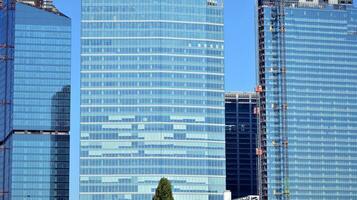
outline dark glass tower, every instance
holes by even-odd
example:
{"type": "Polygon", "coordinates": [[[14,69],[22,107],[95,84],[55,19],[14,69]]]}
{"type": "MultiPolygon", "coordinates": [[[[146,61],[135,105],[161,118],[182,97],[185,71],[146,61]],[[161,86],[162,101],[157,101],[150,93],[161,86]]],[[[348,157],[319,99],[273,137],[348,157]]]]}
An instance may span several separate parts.
{"type": "Polygon", "coordinates": [[[226,135],[226,188],[232,192],[232,198],[244,197],[250,195],[257,194],[257,171],[256,146],[257,124],[257,119],[254,111],[256,107],[257,99],[257,95],[254,93],[226,93],[225,98],[226,135]]]}
{"type": "Polygon", "coordinates": [[[24,199],[69,199],[69,147],[70,101],[70,75],[71,23],[70,19],[55,9],[51,4],[36,4],[30,1],[14,1],[6,0],[1,2],[0,9],[0,131],[0,187],[1,199],[7,200],[24,199]]]}
{"type": "Polygon", "coordinates": [[[356,81],[357,77],[357,11],[350,0],[290,0],[285,2],[277,0],[275,1],[259,1],[258,7],[259,75],[259,84],[257,88],[259,95],[259,148],[257,152],[259,156],[260,192],[262,200],[317,200],[356,199],[357,189],[357,89],[356,81]]]}

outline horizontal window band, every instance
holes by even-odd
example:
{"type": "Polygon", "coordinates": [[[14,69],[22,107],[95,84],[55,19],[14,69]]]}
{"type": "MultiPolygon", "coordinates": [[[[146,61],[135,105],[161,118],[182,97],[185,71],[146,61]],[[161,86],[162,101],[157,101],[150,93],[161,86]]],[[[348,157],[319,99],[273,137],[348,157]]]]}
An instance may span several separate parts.
{"type": "Polygon", "coordinates": [[[124,73],[162,73],[179,74],[189,74],[206,75],[211,75],[224,76],[224,74],[222,73],[216,73],[202,72],[198,72],[180,71],[149,71],[151,70],[145,71],[139,71],[141,70],[133,71],[128,71],[122,70],[124,71],[116,70],[104,70],[100,71],[96,70],[97,71],[85,70],[84,70],[80,72],[85,74],[96,73],[119,73],[117,74],[124,73]]]}
{"type": "Polygon", "coordinates": [[[92,107],[104,108],[105,107],[138,107],[136,108],[145,107],[160,107],[177,108],[196,108],[213,109],[219,109],[224,110],[225,108],[224,106],[220,107],[204,106],[192,106],[186,105],[188,106],[182,105],[102,105],[94,104],[92,105],[81,105],[80,107],[84,108],[89,107],[89,108],[92,107]]]}
{"type": "MultiPolygon", "coordinates": [[[[101,88],[83,87],[80,89],[84,91],[87,90],[163,90],[176,91],[174,90],[183,91],[192,91],[209,92],[215,92],[222,93],[226,92],[222,89],[223,90],[219,90],[201,89],[197,88],[199,89],[179,88],[149,88],[151,87],[145,88],[137,88],[133,87],[129,88],[118,88],[120,87],[113,88],[109,87],[105,88],[101,88]]],[[[171,104],[170,106],[172,106],[171,104]]]]}
{"type": "Polygon", "coordinates": [[[166,40],[164,39],[171,40],[188,40],[195,41],[212,42],[217,42],[224,43],[224,40],[205,39],[203,38],[185,38],[167,37],[81,37],[82,40],[93,39],[98,40],[102,40],[106,39],[111,40],[137,40],[141,39],[146,40],[159,39],[161,39],[166,40]]]}
{"type": "Polygon", "coordinates": [[[223,26],[225,25],[222,23],[215,23],[205,22],[187,21],[180,21],[162,20],[81,20],[81,23],[153,23],[151,22],[158,23],[170,23],[187,24],[191,24],[204,25],[223,26]]]}
{"type": "Polygon", "coordinates": [[[224,59],[224,57],[222,56],[211,56],[199,55],[195,55],[177,54],[81,54],[82,57],[97,56],[101,56],[105,57],[112,56],[131,56],[135,57],[140,56],[163,56],[180,57],[197,58],[205,58],[220,59],[224,59]]]}

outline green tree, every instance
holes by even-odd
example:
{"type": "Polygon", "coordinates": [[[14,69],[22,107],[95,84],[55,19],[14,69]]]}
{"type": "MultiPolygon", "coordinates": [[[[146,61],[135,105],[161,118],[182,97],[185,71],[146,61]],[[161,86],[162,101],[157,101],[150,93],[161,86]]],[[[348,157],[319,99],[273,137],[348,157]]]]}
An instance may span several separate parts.
{"type": "Polygon", "coordinates": [[[162,178],[159,183],[156,190],[155,195],[153,198],[153,200],[174,200],[172,192],[172,187],[170,181],[166,178],[162,178]]]}

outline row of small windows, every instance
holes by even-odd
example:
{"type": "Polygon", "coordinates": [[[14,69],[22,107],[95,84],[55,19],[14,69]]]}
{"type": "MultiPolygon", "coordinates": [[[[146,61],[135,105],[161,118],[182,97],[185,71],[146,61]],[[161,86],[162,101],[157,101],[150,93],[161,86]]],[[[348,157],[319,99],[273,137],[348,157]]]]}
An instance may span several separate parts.
{"type": "Polygon", "coordinates": [[[196,15],[181,13],[177,13],[177,15],[174,15],[171,13],[163,18],[162,12],[160,13],[144,13],[144,12],[137,15],[127,15],[120,13],[115,13],[113,14],[109,13],[93,14],[83,13],[82,18],[83,21],[90,20],[105,20],[109,21],[116,20],[136,20],[140,21],[157,20],[164,20],[162,19],[174,21],[190,22],[194,22],[211,23],[224,24],[224,21],[222,17],[212,16],[204,14],[200,15],[196,13],[194,14],[196,15]]]}
{"type": "Polygon", "coordinates": [[[82,89],[88,87],[170,87],[189,88],[212,89],[219,90],[223,90],[224,88],[224,84],[204,83],[184,82],[179,82],[159,81],[141,81],[135,82],[131,81],[128,81],[124,82],[82,82],[82,86],[81,84],[82,89]]]}
{"type": "Polygon", "coordinates": [[[134,78],[156,78],[161,79],[159,78],[164,78],[185,79],[201,80],[210,81],[216,80],[217,81],[223,81],[224,79],[222,75],[212,75],[196,74],[192,74],[174,73],[176,72],[168,73],[161,72],[153,73],[140,73],[140,71],[138,71],[134,73],[120,73],[120,71],[116,72],[118,73],[89,73],[91,74],[83,73],[81,74],[82,82],[85,82],[84,78],[87,78],[94,82],[95,78],[100,80],[103,78],[107,79],[134,78]]]}
{"type": "Polygon", "coordinates": [[[113,37],[124,38],[130,40],[137,39],[138,37],[141,38],[155,37],[162,38],[166,37],[171,38],[193,38],[203,40],[209,39],[222,41],[224,37],[223,33],[219,32],[187,31],[162,30],[160,29],[149,30],[145,29],[140,31],[129,29],[131,30],[119,29],[121,30],[113,29],[98,29],[94,30],[85,30],[82,35],[84,37],[105,37],[109,38],[113,37]]]}
{"type": "Polygon", "coordinates": [[[46,37],[42,38],[36,38],[22,37],[24,38],[18,37],[20,38],[16,38],[16,44],[27,44],[44,45],[53,45],[51,46],[63,45],[70,46],[71,44],[71,39],[69,38],[65,38],[61,39],[57,38],[50,38],[46,37]]]}
{"type": "MultiPolygon", "coordinates": [[[[352,67],[338,66],[334,65],[335,67],[318,64],[309,64],[309,66],[301,64],[302,65],[291,64],[290,63],[288,67],[289,69],[289,75],[293,75],[294,76],[300,74],[304,74],[304,78],[307,75],[312,76],[316,76],[314,75],[319,73],[320,77],[324,77],[326,75],[335,75],[342,78],[344,76],[345,80],[356,76],[353,74],[357,74],[357,70],[352,67]],[[323,71],[320,69],[324,68],[324,70],[323,71]]],[[[273,69],[270,67],[266,67],[267,72],[268,71],[273,69]]]]}
{"type": "MultiPolygon", "coordinates": [[[[321,102],[325,100],[331,100],[333,99],[338,101],[336,94],[352,94],[357,91],[357,89],[352,86],[356,83],[355,78],[349,77],[343,77],[343,74],[339,79],[338,75],[334,76],[335,75],[329,75],[323,76],[321,73],[318,79],[315,75],[302,74],[301,76],[288,76],[287,78],[289,85],[292,90],[287,91],[292,93],[289,95],[296,95],[296,96],[300,95],[304,97],[310,96],[312,98],[321,97],[316,94],[325,95],[329,95],[324,99],[318,100],[321,102]]],[[[269,75],[268,83],[269,87],[273,87],[274,82],[271,80],[273,80],[269,75]]],[[[350,98],[349,96],[344,100],[349,100],[350,98]]]]}
{"type": "Polygon", "coordinates": [[[66,24],[62,24],[65,26],[52,25],[54,26],[48,25],[31,25],[21,24],[17,23],[15,28],[17,31],[28,32],[40,31],[40,32],[44,31],[55,32],[71,32],[71,28],[70,23],[66,24]]]}
{"type": "Polygon", "coordinates": [[[224,119],[222,118],[214,118],[206,117],[204,121],[188,120],[190,119],[182,120],[173,120],[169,118],[171,117],[157,116],[141,117],[137,117],[136,119],[116,120],[109,120],[111,119],[107,116],[82,116],[81,118],[81,122],[116,122],[114,121],[121,122],[153,122],[157,123],[162,122],[178,122],[183,123],[181,122],[188,123],[207,123],[220,124],[224,124],[224,119]]]}
{"type": "Polygon", "coordinates": [[[112,5],[108,6],[102,5],[101,6],[97,5],[98,6],[82,6],[81,10],[82,10],[83,14],[84,13],[88,12],[92,14],[95,12],[105,12],[103,13],[112,12],[124,13],[129,12],[135,12],[136,10],[136,9],[135,5],[112,5]]]}
{"type": "Polygon", "coordinates": [[[82,113],[93,113],[91,114],[100,113],[106,113],[110,114],[111,113],[115,114],[120,113],[159,113],[163,112],[168,113],[192,113],[192,114],[196,113],[208,115],[223,115],[224,113],[224,109],[210,108],[180,108],[182,107],[175,108],[174,106],[166,107],[140,107],[140,105],[139,105],[135,107],[123,107],[119,108],[115,107],[109,107],[111,108],[105,107],[101,108],[95,107],[82,107],[81,110],[82,113]]]}
{"type": "Polygon", "coordinates": [[[82,167],[89,166],[101,167],[101,166],[105,167],[116,166],[114,167],[121,166],[173,166],[177,167],[184,166],[191,166],[212,167],[224,167],[225,163],[224,161],[220,160],[194,160],[190,159],[190,160],[171,158],[173,159],[120,159],[122,160],[116,159],[107,160],[99,159],[92,159],[88,160],[84,159],[80,161],[82,167]]]}
{"type": "MultiPolygon", "coordinates": [[[[137,193],[139,185],[135,184],[131,185],[123,184],[107,185],[107,184],[103,186],[95,185],[90,184],[90,186],[81,186],[81,192],[96,192],[100,193],[107,192],[120,192],[133,193],[137,193]]],[[[178,187],[172,189],[173,193],[177,194],[178,192],[182,192],[189,193],[187,192],[196,193],[206,193],[210,192],[211,193],[212,191],[201,189],[202,188],[199,184],[194,189],[192,185],[190,185],[190,189],[181,189],[178,187]]],[[[139,196],[143,198],[139,198],[137,194],[134,200],[145,200],[149,199],[153,196],[151,193],[151,196],[142,197],[145,195],[141,195],[139,196]]],[[[153,188],[151,192],[154,193],[155,189],[154,185],[153,188]]],[[[110,198],[113,199],[120,199],[118,198],[110,198]]],[[[185,200],[189,200],[186,197],[185,200]]],[[[120,198],[123,199],[128,199],[126,198],[120,198]]],[[[186,187],[185,187],[183,188],[188,188],[186,187]]],[[[212,200],[212,198],[209,199],[212,200]]]]}
{"type": "Polygon", "coordinates": [[[93,152],[97,154],[95,155],[91,155],[91,151],[83,150],[80,154],[82,158],[103,158],[101,157],[108,158],[131,158],[152,157],[161,157],[182,158],[187,158],[216,159],[220,159],[224,158],[223,153],[224,155],[224,150],[215,150],[201,149],[201,151],[185,153],[176,152],[179,151],[175,148],[171,148],[166,147],[167,149],[166,153],[158,153],[164,149],[155,149],[156,153],[147,153],[146,154],[144,150],[135,151],[137,150],[124,151],[121,149],[119,149],[123,151],[119,152],[105,151],[106,152],[99,151],[95,151],[93,152]],[[206,150],[207,151],[211,152],[210,153],[209,155],[205,155],[206,150]]]}
{"type": "MultiPolygon", "coordinates": [[[[105,146],[106,142],[102,143],[96,142],[100,145],[94,145],[92,141],[92,145],[87,145],[86,141],[81,146],[81,150],[86,155],[90,151],[102,152],[106,152],[111,151],[112,153],[119,152],[127,152],[134,150],[142,152],[149,151],[156,149],[167,149],[168,151],[176,153],[181,150],[192,151],[212,150],[212,152],[217,152],[224,151],[224,147],[223,143],[220,147],[216,147],[212,145],[208,146],[204,145],[197,146],[196,144],[185,145],[187,141],[186,142],[187,137],[186,134],[177,134],[176,132],[175,136],[170,138],[177,140],[170,142],[167,140],[164,143],[163,141],[151,142],[146,143],[142,141],[141,142],[121,142],[123,143],[115,142],[119,145],[112,147],[105,146]],[[131,147],[127,144],[131,143],[131,147]],[[176,142],[179,140],[181,140],[180,142],[176,142]]],[[[90,161],[98,161],[98,159],[93,159],[90,161]]],[[[149,161],[153,161],[150,158],[149,161]]],[[[107,161],[113,161],[112,159],[107,161]]],[[[203,154],[201,153],[195,153],[198,154],[203,154]]],[[[220,162],[225,163],[221,160],[220,162]]],[[[165,137],[168,139],[170,137],[165,137]]],[[[178,159],[173,159],[176,161],[178,159]]],[[[254,150],[256,149],[251,149],[254,150]]]]}
{"type": "Polygon", "coordinates": [[[199,98],[206,97],[218,97],[223,99],[224,93],[222,92],[214,92],[196,91],[192,91],[172,90],[154,90],[156,89],[148,90],[138,90],[132,89],[134,90],[85,90],[81,91],[82,96],[83,95],[116,95],[114,96],[121,95],[125,96],[136,95],[159,95],[180,96],[184,96],[201,97],[199,98]]]}
{"type": "MultiPolygon", "coordinates": [[[[224,134],[224,127],[220,126],[195,125],[186,125],[186,127],[185,131],[198,132],[203,132],[218,133],[222,135],[219,137],[224,137],[223,132],[224,134]]],[[[175,131],[174,126],[175,125],[169,124],[148,124],[146,125],[145,126],[145,131],[175,131]]],[[[120,128],[103,128],[102,124],[96,125],[87,125],[83,124],[82,126],[81,124],[81,131],[94,131],[117,130],[120,128]]],[[[88,139],[118,139],[118,134],[114,135],[111,135],[115,138],[106,138],[106,134],[90,134],[90,138],[88,139]]],[[[139,130],[137,125],[132,125],[130,129],[134,131],[135,131],[139,130]]]]}
{"type": "Polygon", "coordinates": [[[223,17],[223,9],[208,9],[205,4],[199,4],[195,3],[192,6],[192,2],[188,4],[182,2],[178,3],[171,3],[160,2],[160,4],[156,4],[141,2],[136,4],[132,3],[128,5],[112,5],[108,6],[104,5],[98,6],[87,6],[85,3],[85,6],[82,6],[82,12],[91,14],[100,13],[116,13],[125,15],[135,13],[143,13],[147,12],[158,13],[160,9],[164,14],[168,15],[174,12],[181,14],[184,13],[190,14],[194,13],[218,16],[223,17]]]}
{"type": "MultiPolygon", "coordinates": [[[[18,59],[16,59],[15,64],[15,71],[16,71],[15,75],[16,77],[17,73],[25,72],[31,75],[37,73],[41,74],[44,73],[67,73],[69,78],[70,70],[71,70],[70,66],[70,62],[67,64],[60,64],[50,63],[50,66],[49,63],[37,64],[33,63],[28,60],[27,59],[25,60],[30,62],[23,63],[18,62],[18,59]]],[[[57,76],[61,77],[63,75],[61,74],[57,76]]],[[[67,60],[70,61],[70,59],[67,60]]],[[[46,77],[51,77],[49,76],[48,76],[46,77]]]]}
{"type": "Polygon", "coordinates": [[[182,106],[187,105],[195,105],[199,106],[203,105],[210,106],[224,106],[222,102],[220,101],[215,101],[195,100],[194,100],[172,99],[82,99],[81,102],[82,105],[94,104],[109,105],[148,105],[152,104],[159,105],[178,105],[182,106]]]}
{"type": "MultiPolygon", "coordinates": [[[[45,154],[43,155],[50,154],[69,154],[69,149],[65,147],[61,148],[50,148],[52,149],[44,148],[38,148],[31,147],[33,148],[25,147],[26,148],[22,147],[14,146],[12,154],[22,154],[26,155],[37,154],[45,154]]],[[[53,164],[57,164],[55,163],[50,163],[53,164]]]]}
{"type": "Polygon", "coordinates": [[[66,121],[62,121],[62,122],[59,120],[55,122],[51,121],[53,120],[48,120],[48,117],[51,115],[45,115],[41,117],[36,117],[30,118],[30,116],[28,116],[25,119],[13,120],[13,125],[18,129],[26,130],[27,129],[32,129],[47,130],[53,128],[51,129],[61,130],[65,129],[68,130],[69,126],[69,119],[66,119],[66,121]],[[42,122],[37,122],[40,121],[42,122]]]}
{"type": "Polygon", "coordinates": [[[46,51],[34,50],[36,49],[28,50],[23,50],[16,48],[15,55],[15,57],[16,59],[20,57],[30,57],[38,59],[45,58],[57,59],[61,59],[65,58],[70,59],[71,55],[72,54],[68,51],[56,51],[52,50],[46,51]]]}
{"type": "Polygon", "coordinates": [[[69,39],[71,36],[71,32],[66,31],[58,32],[60,31],[55,32],[51,32],[45,31],[47,32],[41,31],[32,31],[24,30],[26,31],[17,30],[16,28],[15,33],[15,38],[19,38],[17,37],[24,38],[45,38],[62,39],[69,39]]]}
{"type": "MultiPolygon", "coordinates": [[[[291,112],[288,114],[297,114],[295,115],[301,114],[301,116],[335,116],[339,116],[343,115],[346,116],[347,114],[352,115],[357,107],[355,100],[353,98],[342,101],[340,100],[339,96],[336,96],[324,99],[320,98],[325,94],[319,93],[315,92],[316,95],[309,95],[304,92],[304,95],[298,96],[300,94],[296,93],[288,96],[295,99],[290,101],[291,108],[291,112]]],[[[275,102],[269,99],[274,98],[274,96],[268,95],[269,101],[268,104],[272,104],[275,102]]],[[[270,106],[266,109],[273,109],[270,106]]],[[[338,95],[347,95],[342,93],[341,93],[338,95]]],[[[313,90],[310,91],[313,92],[313,90]]]]}
{"type": "MultiPolygon", "coordinates": [[[[140,131],[136,130],[137,133],[127,136],[121,136],[120,137],[118,133],[108,133],[108,129],[106,132],[102,131],[98,131],[98,133],[85,133],[85,135],[81,135],[81,141],[88,141],[90,142],[94,140],[103,140],[124,141],[131,140],[129,141],[135,140],[144,142],[145,141],[149,142],[153,140],[151,139],[146,139],[143,137],[139,137],[138,134],[140,131]]],[[[202,138],[192,137],[187,137],[184,139],[169,137],[165,137],[165,142],[173,142],[177,143],[179,142],[183,143],[188,142],[198,142],[203,143],[210,142],[210,146],[213,147],[219,147],[214,149],[222,149],[223,152],[224,150],[224,138],[222,138],[222,133],[214,133],[216,138],[218,138],[219,139],[212,139],[210,136],[207,140],[205,133],[199,133],[202,138]],[[213,142],[218,142],[216,143],[211,143],[213,142]]],[[[215,159],[216,157],[217,159],[217,155],[221,158],[222,158],[224,154],[220,151],[216,151],[215,155],[216,155],[215,159]]],[[[158,133],[153,131],[151,132],[140,130],[144,132],[142,133],[149,134],[158,134],[158,133]]],[[[128,155],[122,156],[122,158],[125,158],[134,156],[134,154],[132,154],[128,155]]],[[[144,155],[136,153],[134,157],[141,157],[144,155]]],[[[83,156],[89,157],[89,156],[88,152],[84,152],[83,156]]],[[[165,131],[166,133],[170,134],[173,132],[169,131],[165,131]]],[[[160,155],[166,158],[168,154],[164,155],[160,155]]],[[[188,134],[194,134],[193,132],[189,133],[188,131],[188,134]]],[[[159,133],[160,135],[163,132],[159,133]]],[[[117,156],[115,155],[114,155],[115,158],[117,156]]],[[[179,157],[183,157],[185,156],[181,156],[179,157]]],[[[98,141],[93,141],[96,142],[98,141]]],[[[142,152],[144,151],[139,151],[142,152]]],[[[156,156],[158,155],[153,155],[156,156]]]]}
{"type": "MultiPolygon", "coordinates": [[[[109,64],[103,65],[103,63],[99,63],[96,65],[92,63],[87,63],[90,65],[83,64],[81,68],[82,68],[82,71],[89,70],[100,70],[104,72],[106,71],[104,70],[137,70],[139,74],[141,70],[152,70],[165,71],[165,70],[176,72],[174,71],[181,72],[191,72],[212,73],[222,73],[223,75],[224,70],[223,66],[218,67],[208,66],[197,66],[179,65],[175,65],[171,62],[166,62],[167,64],[166,65],[164,61],[162,64],[149,64],[145,63],[141,64],[109,64]]],[[[120,74],[120,71],[116,72],[120,74]]]]}
{"type": "MultiPolygon", "coordinates": [[[[22,85],[31,86],[35,86],[47,88],[55,88],[52,86],[57,86],[57,88],[64,86],[70,82],[69,78],[66,77],[66,79],[62,79],[59,77],[53,76],[55,77],[48,77],[40,79],[36,79],[35,77],[20,77],[16,76],[14,83],[17,87],[18,87],[22,85]]],[[[35,90],[35,88],[34,87],[32,90],[28,90],[31,91],[35,90]]],[[[55,93],[56,89],[52,92],[55,93]]],[[[57,89],[58,92],[61,89],[57,89]]]]}
{"type": "MultiPolygon", "coordinates": [[[[357,58],[356,60],[357,53],[353,54],[343,54],[337,55],[337,53],[326,53],[328,52],[322,53],[315,53],[313,54],[314,56],[311,55],[311,52],[309,53],[305,52],[307,51],[302,50],[299,52],[295,50],[296,51],[290,51],[288,52],[286,57],[287,63],[296,63],[297,60],[299,64],[300,63],[320,63],[322,64],[327,61],[334,65],[338,64],[342,66],[346,66],[353,65],[357,63],[357,58]],[[318,59],[316,60],[312,59],[314,58],[318,59]],[[349,63],[346,62],[349,61],[349,63]]],[[[266,58],[270,61],[270,60],[274,61],[276,59],[274,54],[271,55],[267,54],[272,57],[270,57],[266,58]]]]}
{"type": "Polygon", "coordinates": [[[51,162],[50,164],[47,162],[46,161],[42,162],[32,161],[28,162],[23,160],[18,160],[20,161],[14,161],[12,162],[12,166],[18,166],[23,165],[21,168],[25,170],[30,168],[34,168],[45,169],[49,167],[54,170],[63,169],[69,169],[69,162],[62,161],[56,162],[51,162]]]}
{"type": "MultiPolygon", "coordinates": [[[[326,43],[322,44],[318,41],[311,41],[313,40],[307,41],[305,38],[302,42],[302,40],[290,40],[286,41],[286,50],[288,50],[287,54],[291,52],[290,51],[312,52],[321,53],[323,52],[328,53],[335,53],[338,55],[344,55],[353,58],[353,56],[357,51],[357,47],[353,47],[355,46],[350,44],[351,41],[344,43],[340,41],[334,41],[328,45],[329,49],[326,49],[326,43]],[[345,46],[350,50],[347,51],[344,49],[340,47],[345,46]]],[[[272,48],[266,51],[271,52],[272,48]]]]}
{"type": "Polygon", "coordinates": [[[189,47],[197,47],[212,48],[223,49],[224,47],[223,41],[196,41],[192,39],[188,38],[184,40],[162,37],[164,38],[137,39],[133,40],[123,39],[82,39],[82,44],[84,47],[89,46],[113,46],[123,48],[132,48],[134,45],[138,48],[149,48],[150,51],[153,51],[154,49],[165,48],[189,47]]]}
{"type": "Polygon", "coordinates": [[[117,55],[103,55],[97,54],[99,55],[84,55],[80,58],[82,58],[82,64],[86,64],[88,60],[88,64],[93,64],[97,63],[94,61],[97,61],[102,64],[103,61],[111,61],[120,62],[131,61],[129,62],[138,61],[153,61],[157,63],[168,61],[171,63],[174,62],[181,63],[179,62],[185,63],[187,62],[196,63],[215,64],[223,65],[224,61],[223,57],[211,58],[207,58],[204,56],[194,57],[190,57],[188,54],[187,57],[183,57],[174,55],[149,55],[151,54],[145,55],[141,55],[139,56],[134,54],[134,55],[123,56],[117,55]]]}
{"type": "MultiPolygon", "coordinates": [[[[217,99],[218,100],[201,100],[197,98],[187,98],[183,99],[178,96],[170,98],[144,98],[136,96],[129,98],[107,97],[98,97],[96,98],[92,96],[82,96],[81,104],[83,105],[91,106],[88,104],[109,105],[145,105],[145,106],[153,104],[154,105],[170,105],[175,104],[180,106],[183,105],[193,105],[206,106],[210,105],[213,106],[215,105],[219,107],[225,107],[221,100],[217,99]]],[[[66,113],[69,107],[69,101],[65,102],[68,106],[64,106],[48,107],[40,111],[47,112],[50,110],[56,108],[61,111],[53,111],[53,113],[61,112],[66,113]]],[[[242,119],[238,122],[243,122],[248,121],[249,123],[249,119],[242,119]]],[[[237,122],[236,119],[229,118],[230,122],[237,122]]],[[[33,111],[36,113],[42,113],[39,111],[33,111]]],[[[26,108],[20,107],[25,105],[21,105],[19,108],[24,109],[26,108]]],[[[36,108],[37,110],[37,105],[36,108]]]]}
{"type": "MultiPolygon", "coordinates": [[[[16,174],[25,175],[29,174],[41,176],[47,175],[54,176],[64,176],[69,175],[69,170],[67,169],[60,169],[46,168],[42,168],[40,171],[37,167],[33,168],[23,169],[25,168],[19,168],[13,167],[12,170],[12,174],[16,174]]],[[[42,160],[38,160],[38,162],[48,162],[48,160],[44,160],[40,159],[42,160]]],[[[34,161],[36,161],[35,159],[34,161]]],[[[22,163],[23,165],[23,162],[22,163]]]]}
{"type": "Polygon", "coordinates": [[[70,82],[71,78],[70,69],[65,70],[61,72],[54,72],[50,70],[47,71],[49,72],[43,71],[37,71],[27,70],[23,69],[17,65],[16,68],[14,76],[16,80],[17,79],[19,78],[19,79],[23,78],[36,80],[39,79],[46,79],[51,78],[49,79],[63,80],[63,79],[68,81],[68,85],[70,82]]]}
{"type": "MultiPolygon", "coordinates": [[[[68,175],[60,176],[53,176],[49,178],[49,176],[48,175],[44,176],[25,175],[20,175],[22,176],[13,176],[12,178],[12,182],[23,182],[21,183],[28,182],[33,182],[35,179],[37,183],[38,182],[44,182],[48,184],[48,180],[50,180],[53,182],[59,182],[63,184],[68,184],[69,180],[69,176],[68,175]]],[[[43,162],[46,163],[47,165],[47,162],[43,162]]]]}
{"type": "MultiPolygon", "coordinates": [[[[334,22],[339,21],[338,19],[342,20],[346,18],[348,16],[350,16],[356,13],[354,9],[351,9],[351,7],[347,7],[343,5],[342,6],[326,7],[323,9],[310,9],[306,8],[306,9],[295,8],[291,7],[287,9],[287,17],[289,20],[291,15],[292,19],[293,19],[301,21],[315,21],[318,19],[322,19],[320,20],[327,22],[325,21],[334,22]]],[[[266,11],[267,11],[265,15],[270,16],[272,12],[272,8],[267,8],[266,11]]],[[[308,0],[311,1],[313,0],[308,0]]]]}
{"type": "MultiPolygon", "coordinates": [[[[56,66],[56,65],[65,66],[69,66],[71,65],[71,61],[70,57],[64,58],[63,57],[59,58],[59,57],[55,59],[39,58],[33,59],[35,58],[28,56],[30,57],[19,57],[15,59],[15,65],[47,65],[46,69],[47,71],[50,66],[56,66]]],[[[60,68],[57,70],[54,67],[50,69],[56,71],[63,71],[63,68],[60,68]]]]}
{"type": "Polygon", "coordinates": [[[87,29],[91,30],[96,29],[104,29],[109,30],[107,29],[128,30],[139,30],[137,31],[153,30],[157,29],[159,30],[163,29],[164,30],[187,31],[195,31],[200,32],[198,31],[213,32],[218,32],[223,33],[224,28],[223,26],[215,25],[194,24],[186,23],[159,22],[131,22],[127,23],[119,22],[86,22],[82,23],[82,29],[86,30],[87,29]]]}
{"type": "MultiPolygon", "coordinates": [[[[224,56],[223,50],[207,50],[201,49],[173,48],[87,48],[83,47],[82,49],[82,53],[121,53],[125,54],[142,53],[160,53],[164,54],[167,53],[187,55],[198,55],[219,56],[224,56]]],[[[214,47],[213,45],[209,48],[221,48],[218,45],[214,47]]]]}
{"type": "Polygon", "coordinates": [[[54,45],[56,46],[50,45],[44,45],[30,44],[26,44],[22,43],[20,44],[16,44],[16,51],[32,51],[36,50],[36,52],[54,52],[63,53],[67,53],[71,51],[71,46],[69,45],[54,45]]]}
{"type": "Polygon", "coordinates": [[[225,171],[224,168],[220,169],[213,169],[205,168],[207,169],[197,168],[148,168],[142,167],[144,168],[81,168],[80,173],[82,175],[104,175],[108,174],[112,175],[121,174],[177,174],[196,175],[225,175],[225,171]]]}
{"type": "Polygon", "coordinates": [[[59,191],[64,190],[68,190],[69,189],[68,184],[58,183],[53,182],[50,184],[47,182],[38,182],[34,183],[28,182],[13,182],[12,180],[11,185],[11,187],[12,189],[17,188],[22,189],[26,191],[27,190],[35,191],[40,190],[54,191],[58,190],[59,191]]]}

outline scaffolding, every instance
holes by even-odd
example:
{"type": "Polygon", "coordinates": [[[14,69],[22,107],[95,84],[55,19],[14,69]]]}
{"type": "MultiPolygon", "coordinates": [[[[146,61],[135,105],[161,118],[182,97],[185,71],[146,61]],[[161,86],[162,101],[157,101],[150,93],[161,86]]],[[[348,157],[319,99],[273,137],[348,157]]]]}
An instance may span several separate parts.
{"type": "Polygon", "coordinates": [[[271,135],[274,139],[269,147],[272,148],[270,152],[274,152],[274,158],[273,163],[275,176],[270,178],[274,178],[275,185],[268,188],[274,188],[272,192],[276,200],[290,200],[289,182],[288,149],[287,120],[287,111],[288,107],[287,100],[286,65],[285,19],[285,0],[272,0],[267,2],[271,10],[270,22],[264,22],[264,10],[266,5],[262,4],[258,6],[258,10],[259,58],[259,84],[256,89],[259,97],[257,112],[259,121],[258,147],[256,151],[258,157],[258,167],[259,173],[258,182],[259,186],[258,191],[262,200],[268,200],[268,194],[267,159],[267,150],[266,119],[266,114],[267,108],[272,111],[273,129],[271,135]],[[272,37],[272,67],[266,67],[265,58],[265,28],[267,24],[270,24],[269,30],[272,37]],[[272,105],[267,105],[266,94],[266,80],[268,76],[270,83],[269,93],[272,98],[269,102],[272,105]]]}
{"type": "Polygon", "coordinates": [[[268,196],[267,191],[267,168],[266,141],[266,137],[265,130],[266,132],[265,109],[265,101],[266,103],[265,94],[265,53],[264,48],[265,50],[264,35],[264,8],[259,5],[257,13],[258,17],[258,40],[259,49],[258,47],[259,62],[258,77],[257,77],[259,85],[255,88],[258,95],[257,107],[254,112],[257,114],[258,122],[258,127],[257,146],[256,153],[258,157],[258,161],[257,165],[258,171],[258,181],[257,179],[258,187],[258,194],[262,200],[267,200],[268,196]]]}

